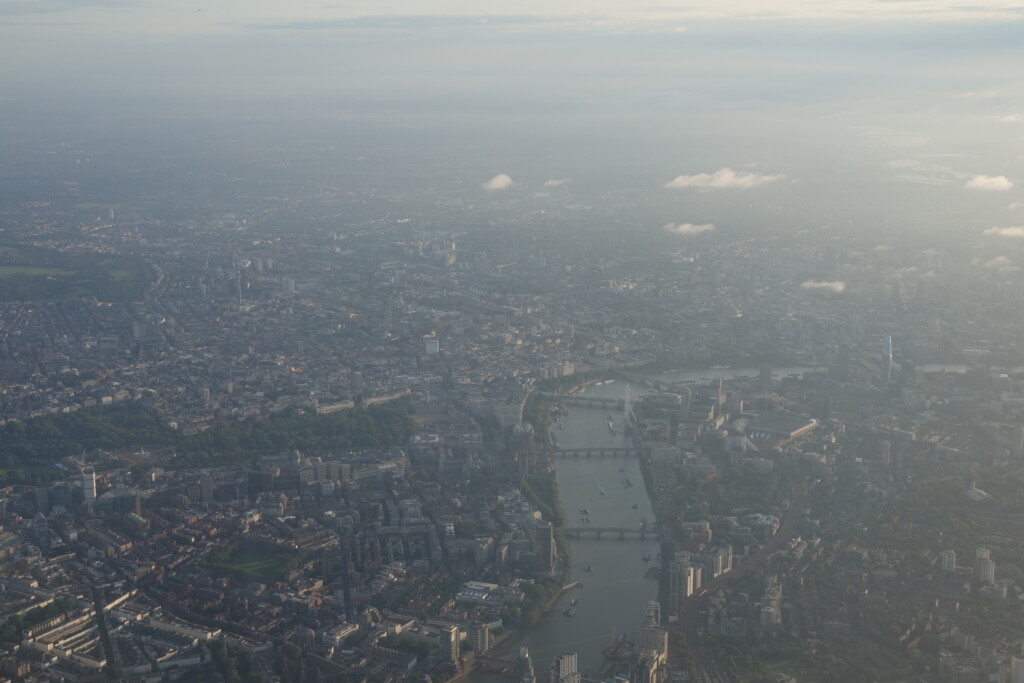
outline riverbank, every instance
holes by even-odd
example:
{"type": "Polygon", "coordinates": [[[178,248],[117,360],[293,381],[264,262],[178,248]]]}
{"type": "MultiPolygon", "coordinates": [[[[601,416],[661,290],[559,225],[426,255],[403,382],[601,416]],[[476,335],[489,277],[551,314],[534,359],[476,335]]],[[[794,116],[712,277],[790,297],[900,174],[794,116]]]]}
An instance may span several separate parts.
{"type": "MultiPolygon", "coordinates": [[[[585,533],[562,534],[567,545],[559,551],[569,571],[559,586],[563,588],[579,576],[585,579],[585,587],[551,591],[537,620],[511,628],[493,648],[487,665],[467,679],[473,683],[504,683],[510,679],[501,670],[513,665],[520,647],[527,647],[538,671],[546,670],[553,658],[566,652],[577,652],[580,670],[596,675],[604,664],[604,650],[622,633],[629,637],[643,624],[645,604],[657,598],[658,584],[646,576],[652,565],[643,558],[652,558],[661,550],[655,538],[630,535],[586,533],[593,528],[636,529],[646,520],[656,518],[646,493],[650,484],[640,485],[641,465],[636,457],[558,458],[553,476],[556,485],[542,494],[546,509],[558,508],[565,521],[563,528],[578,528],[585,533]],[[565,614],[572,598],[579,600],[574,615],[565,614]],[[634,487],[622,485],[625,478],[637,483],[634,487]],[[592,566],[589,574],[582,568],[592,566]],[[557,504],[553,497],[557,487],[557,504]]],[[[572,407],[560,420],[563,428],[556,431],[561,448],[629,448],[631,438],[621,430],[609,434],[607,408],[572,407]]],[[[562,379],[558,389],[607,398],[624,391],[624,380],[602,387],[597,384],[614,377],[613,373],[562,379]]],[[[542,493],[538,480],[532,477],[528,482],[537,487],[535,494],[542,493]]],[[[550,410],[557,406],[557,398],[551,397],[550,410]]]]}
{"type": "Polygon", "coordinates": [[[702,364],[685,365],[653,363],[634,366],[622,366],[614,370],[630,373],[652,375],[674,372],[696,372],[708,370],[731,370],[735,368],[744,368],[757,370],[761,367],[783,367],[812,369],[823,367],[819,364],[808,364],[790,360],[780,360],[773,362],[756,362],[748,359],[747,361],[739,361],[735,366],[709,366],[702,364]]]}
{"type": "Polygon", "coordinates": [[[589,379],[582,383],[575,385],[567,390],[565,393],[568,394],[574,394],[586,388],[599,382],[606,381],[606,379],[598,378],[592,378],[594,379],[589,379]]]}

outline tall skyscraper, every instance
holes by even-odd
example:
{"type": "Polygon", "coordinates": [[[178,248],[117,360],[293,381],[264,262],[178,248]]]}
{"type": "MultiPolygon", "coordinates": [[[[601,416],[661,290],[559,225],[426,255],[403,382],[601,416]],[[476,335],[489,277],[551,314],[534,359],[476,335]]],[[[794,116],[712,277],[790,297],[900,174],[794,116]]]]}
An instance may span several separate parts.
{"type": "Polygon", "coordinates": [[[478,655],[486,652],[490,649],[491,641],[491,633],[486,624],[482,623],[473,623],[468,630],[467,639],[471,647],[478,655]]]}
{"type": "Polygon", "coordinates": [[[893,355],[892,336],[885,336],[882,341],[882,380],[887,383],[892,380],[892,367],[893,355]]]}
{"type": "Polygon", "coordinates": [[[666,670],[668,650],[668,633],[660,627],[660,604],[656,601],[647,602],[645,613],[645,623],[636,633],[634,642],[636,659],[630,680],[639,683],[663,683],[666,679],[666,670]]]}
{"type": "Polygon", "coordinates": [[[97,496],[96,476],[95,471],[92,467],[84,467],[82,470],[82,488],[84,501],[88,504],[94,502],[97,496]]]}
{"type": "Polygon", "coordinates": [[[1024,655],[1015,654],[1011,658],[1010,679],[1010,683],[1024,683],[1024,655]]]}
{"type": "Polygon", "coordinates": [[[953,572],[956,568],[956,555],[955,551],[951,549],[947,549],[941,553],[942,570],[946,572],[953,572]]]}
{"type": "Polygon", "coordinates": [[[570,652],[557,656],[552,663],[550,668],[549,683],[580,683],[580,674],[577,669],[577,653],[570,652]]]}
{"type": "Polygon", "coordinates": [[[45,486],[37,486],[34,491],[35,505],[36,511],[45,514],[49,514],[51,509],[50,498],[48,488],[45,486]]]}
{"type": "Polygon", "coordinates": [[[207,503],[213,502],[214,498],[214,483],[212,475],[209,471],[204,471],[200,477],[200,485],[202,502],[207,503]]]}
{"type": "Polygon", "coordinates": [[[459,628],[454,625],[439,628],[439,637],[438,641],[443,653],[448,660],[452,662],[457,662],[461,654],[460,649],[460,635],[459,628]]]}
{"type": "Polygon", "coordinates": [[[645,626],[661,626],[661,604],[657,601],[649,601],[646,606],[645,613],[645,626]]]}
{"type": "Polygon", "coordinates": [[[983,558],[980,562],[979,578],[982,583],[991,585],[995,583],[995,562],[988,558],[983,558]]]}
{"type": "Polygon", "coordinates": [[[981,577],[982,571],[982,563],[990,559],[990,550],[985,547],[978,547],[976,551],[974,569],[974,574],[976,578],[981,577]]]}
{"type": "Polygon", "coordinates": [[[535,530],[535,541],[536,555],[538,563],[538,570],[547,574],[551,574],[555,565],[556,553],[556,545],[555,543],[552,523],[542,521],[537,523],[535,530]]]}
{"type": "Polygon", "coordinates": [[[527,647],[520,647],[519,652],[514,665],[514,679],[516,683],[536,683],[536,678],[532,661],[527,647]]]}

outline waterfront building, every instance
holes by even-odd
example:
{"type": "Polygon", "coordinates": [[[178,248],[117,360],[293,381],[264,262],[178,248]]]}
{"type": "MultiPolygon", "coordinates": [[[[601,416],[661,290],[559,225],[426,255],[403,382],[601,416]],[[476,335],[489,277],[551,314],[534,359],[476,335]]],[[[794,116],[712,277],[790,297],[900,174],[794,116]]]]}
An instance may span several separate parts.
{"type": "Polygon", "coordinates": [[[490,649],[491,641],[491,633],[486,624],[482,623],[475,623],[470,626],[467,635],[467,639],[473,651],[479,654],[485,653],[490,649]]]}
{"type": "Polygon", "coordinates": [[[568,652],[556,657],[552,663],[549,672],[549,683],[580,683],[581,677],[577,669],[577,653],[573,652],[568,652]]]}
{"type": "Polygon", "coordinates": [[[520,647],[518,655],[516,659],[513,672],[515,683],[536,683],[536,678],[532,661],[527,647],[520,647]]]}

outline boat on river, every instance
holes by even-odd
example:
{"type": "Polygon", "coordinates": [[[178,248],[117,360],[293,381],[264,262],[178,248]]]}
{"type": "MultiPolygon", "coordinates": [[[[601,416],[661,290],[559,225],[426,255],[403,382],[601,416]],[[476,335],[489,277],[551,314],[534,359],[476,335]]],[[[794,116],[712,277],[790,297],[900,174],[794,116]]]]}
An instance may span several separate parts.
{"type": "Polygon", "coordinates": [[[584,571],[587,572],[592,572],[592,565],[590,564],[586,564],[584,567],[584,571]]]}
{"type": "Polygon", "coordinates": [[[570,606],[563,611],[563,614],[568,617],[572,617],[574,616],[576,611],[576,607],[574,606],[570,606]]]}

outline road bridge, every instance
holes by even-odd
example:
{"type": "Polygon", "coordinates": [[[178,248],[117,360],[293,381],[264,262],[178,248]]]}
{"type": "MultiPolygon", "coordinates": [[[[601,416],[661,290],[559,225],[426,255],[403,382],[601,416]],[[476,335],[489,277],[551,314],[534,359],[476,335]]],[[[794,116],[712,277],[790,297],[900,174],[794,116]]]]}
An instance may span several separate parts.
{"type": "Polygon", "coordinates": [[[646,527],[605,527],[587,526],[585,527],[569,527],[562,529],[566,535],[573,536],[580,538],[585,534],[589,534],[594,536],[600,540],[606,535],[613,537],[617,534],[620,540],[630,536],[637,537],[641,539],[652,538],[658,538],[658,533],[654,528],[646,527]]]}
{"type": "Polygon", "coordinates": [[[643,450],[632,447],[590,447],[565,449],[555,447],[552,451],[553,456],[557,458],[589,458],[594,457],[607,458],[626,458],[639,457],[643,450]]]}
{"type": "Polygon", "coordinates": [[[621,409],[624,407],[624,399],[620,399],[589,396],[581,394],[561,394],[546,392],[537,392],[538,394],[555,399],[566,404],[588,407],[603,407],[621,409]]]}
{"type": "Polygon", "coordinates": [[[621,371],[618,371],[613,374],[629,382],[657,390],[658,391],[665,391],[669,389],[669,384],[652,377],[634,374],[621,371]]]}

